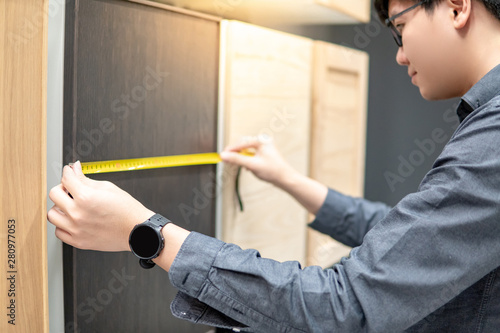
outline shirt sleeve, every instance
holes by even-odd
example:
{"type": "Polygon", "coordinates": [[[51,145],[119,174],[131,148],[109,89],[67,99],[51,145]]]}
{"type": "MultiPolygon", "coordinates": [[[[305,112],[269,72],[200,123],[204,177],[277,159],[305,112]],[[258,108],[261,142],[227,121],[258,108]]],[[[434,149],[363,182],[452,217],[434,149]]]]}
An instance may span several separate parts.
{"type": "Polygon", "coordinates": [[[463,122],[423,181],[418,192],[407,196],[366,234],[361,245],[352,250],[350,256],[326,271],[316,266],[303,268],[296,262],[278,262],[263,258],[254,250],[242,250],[238,246],[194,233],[187,238],[171,267],[169,274],[172,284],[185,294],[220,312],[256,332],[400,332],[412,326],[451,300],[500,265],[500,157],[500,105],[495,111],[479,113],[479,108],[463,122]]]}
{"type": "Polygon", "coordinates": [[[359,246],[362,242],[365,235],[371,228],[388,214],[391,208],[385,204],[377,202],[373,202],[360,198],[356,198],[344,195],[332,189],[329,189],[326,199],[316,216],[315,220],[309,224],[310,227],[320,232],[328,235],[340,242],[351,247],[359,246]]]}

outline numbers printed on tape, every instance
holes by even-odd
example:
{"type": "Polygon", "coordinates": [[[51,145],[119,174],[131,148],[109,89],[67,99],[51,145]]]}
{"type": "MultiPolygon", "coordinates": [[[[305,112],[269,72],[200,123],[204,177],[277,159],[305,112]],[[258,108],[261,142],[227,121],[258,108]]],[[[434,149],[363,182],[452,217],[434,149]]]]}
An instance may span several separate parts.
{"type": "Polygon", "coordinates": [[[218,153],[203,153],[201,154],[194,154],[182,155],[166,156],[116,160],[89,162],[82,162],[82,170],[84,174],[109,173],[114,172],[161,168],[185,166],[196,165],[202,165],[215,164],[219,163],[221,159],[218,153]]]}
{"type": "MultiPolygon", "coordinates": [[[[128,159],[102,161],[88,162],[81,162],[83,174],[109,173],[114,172],[128,171],[174,167],[198,165],[203,165],[216,164],[222,161],[218,153],[211,153],[190,154],[182,155],[177,155],[128,159]]],[[[239,153],[246,156],[254,156],[255,152],[249,149],[245,149],[239,152],[239,153]]]]}

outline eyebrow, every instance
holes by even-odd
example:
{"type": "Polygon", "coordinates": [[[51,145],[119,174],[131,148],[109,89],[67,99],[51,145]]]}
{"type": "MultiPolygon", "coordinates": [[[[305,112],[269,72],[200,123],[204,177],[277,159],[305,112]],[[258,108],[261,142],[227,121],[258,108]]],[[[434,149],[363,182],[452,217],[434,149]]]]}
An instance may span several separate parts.
{"type": "MultiPolygon", "coordinates": [[[[388,0],[388,9],[387,7],[388,13],[388,17],[391,17],[398,14],[402,12],[413,5],[412,2],[413,1],[407,1],[409,2],[409,6],[408,7],[402,4],[403,3],[401,2],[406,3],[405,1],[395,0],[392,1],[394,6],[389,6],[390,0],[388,0]],[[395,7],[394,5],[400,5],[400,7],[404,7],[398,11],[398,10],[397,6],[395,7]],[[392,7],[392,10],[388,10],[391,8],[389,7],[392,7]]],[[[415,3],[417,2],[416,0],[415,3]]]]}
{"type": "Polygon", "coordinates": [[[397,13],[394,13],[394,8],[391,12],[387,20],[391,19],[392,20],[393,20],[401,16],[415,8],[425,3],[425,1],[421,1],[397,13]]]}
{"type": "Polygon", "coordinates": [[[396,15],[402,11],[399,11],[399,12],[394,9],[394,6],[393,8],[390,12],[389,10],[388,16],[389,18],[394,16],[395,15],[396,15]]]}
{"type": "Polygon", "coordinates": [[[393,16],[397,14],[397,12],[395,12],[394,7],[395,6],[392,6],[392,10],[389,10],[389,4],[390,0],[388,0],[388,6],[387,10],[388,10],[387,12],[388,18],[393,16]]]}

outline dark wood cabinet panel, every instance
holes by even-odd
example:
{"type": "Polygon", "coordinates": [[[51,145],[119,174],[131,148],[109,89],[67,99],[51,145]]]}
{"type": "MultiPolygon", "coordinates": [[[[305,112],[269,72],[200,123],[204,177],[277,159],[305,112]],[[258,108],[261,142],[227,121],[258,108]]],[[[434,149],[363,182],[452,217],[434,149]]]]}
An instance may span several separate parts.
{"type": "MultiPolygon", "coordinates": [[[[76,0],[66,3],[66,18],[64,121],[64,164],[77,160],[88,161],[209,152],[216,151],[217,125],[217,100],[219,45],[219,22],[157,7],[125,1],[99,0],[76,0]]],[[[174,318],[171,314],[169,306],[176,292],[170,283],[167,273],[157,267],[151,270],[142,270],[131,253],[104,253],[78,250],[65,245],[64,254],[66,332],[207,332],[210,328],[191,324],[174,318]]],[[[150,208],[186,228],[210,235],[215,233],[215,166],[193,166],[185,167],[95,175],[90,178],[111,181],[130,193],[150,208]]]]}

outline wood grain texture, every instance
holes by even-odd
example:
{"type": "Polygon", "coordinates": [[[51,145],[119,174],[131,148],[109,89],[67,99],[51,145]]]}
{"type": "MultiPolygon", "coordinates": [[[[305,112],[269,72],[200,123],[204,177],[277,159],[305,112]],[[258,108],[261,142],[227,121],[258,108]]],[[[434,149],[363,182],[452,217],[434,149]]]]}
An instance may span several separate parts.
{"type": "MultiPolygon", "coordinates": [[[[88,0],[67,3],[64,121],[64,162],[102,160],[211,152],[216,151],[219,22],[147,5],[122,1],[102,0],[88,0]]],[[[100,332],[206,332],[209,328],[172,317],[169,306],[176,292],[170,283],[167,273],[157,267],[151,270],[145,270],[139,267],[137,259],[131,253],[103,253],[76,250],[66,245],[64,252],[66,331],[100,332]]],[[[215,166],[194,166],[122,173],[95,175],[91,178],[111,181],[130,193],[151,209],[167,217],[182,227],[209,235],[214,235],[215,216],[215,166]]]]}
{"type": "Polygon", "coordinates": [[[216,15],[229,19],[235,19],[255,24],[339,24],[366,22],[370,22],[370,16],[371,4],[370,0],[259,0],[214,0],[210,1],[202,0],[156,0],[179,6],[216,15]]]}
{"type": "MultiPolygon", "coordinates": [[[[363,52],[332,44],[316,41],[314,47],[313,108],[312,112],[311,161],[310,173],[311,177],[342,193],[353,196],[362,196],[364,188],[366,132],[367,93],[368,77],[368,55],[363,52]]],[[[349,248],[314,230],[309,230],[307,264],[311,265],[330,266],[349,253],[349,248]]]]}
{"type": "MultiPolygon", "coordinates": [[[[222,32],[225,48],[220,52],[226,55],[225,70],[225,87],[220,91],[224,94],[225,144],[236,144],[245,136],[254,136],[265,134],[273,138],[277,147],[287,161],[301,173],[307,174],[308,170],[311,90],[312,41],[307,39],[235,21],[224,21],[222,32]]],[[[244,212],[240,211],[234,192],[236,168],[226,166],[223,173],[223,193],[222,234],[225,241],[235,243],[244,248],[251,248],[259,250],[262,256],[280,261],[297,260],[304,262],[305,256],[305,228],[306,212],[291,196],[267,183],[259,180],[248,171],[243,170],[240,179],[240,190],[244,205],[244,212]]]]}
{"type": "Polygon", "coordinates": [[[1,158],[0,165],[0,250],[2,273],[0,280],[0,304],[2,308],[0,324],[0,332],[48,332],[47,246],[46,239],[46,111],[47,12],[48,1],[40,0],[12,1],[0,0],[0,154],[1,158]]]}

